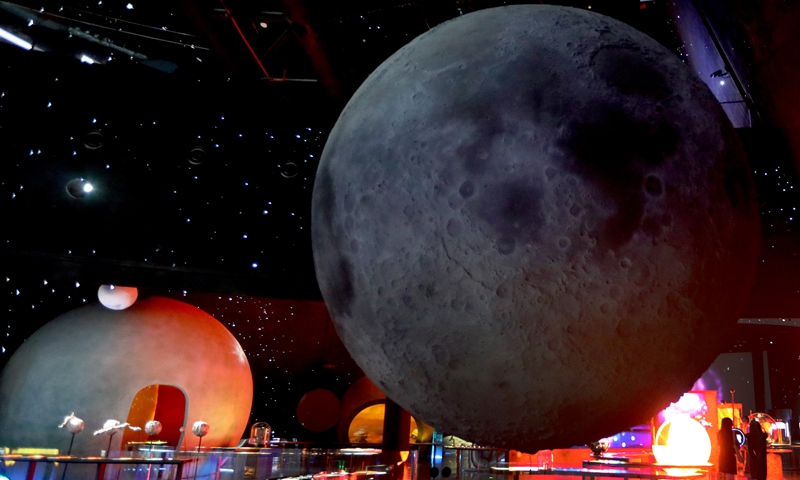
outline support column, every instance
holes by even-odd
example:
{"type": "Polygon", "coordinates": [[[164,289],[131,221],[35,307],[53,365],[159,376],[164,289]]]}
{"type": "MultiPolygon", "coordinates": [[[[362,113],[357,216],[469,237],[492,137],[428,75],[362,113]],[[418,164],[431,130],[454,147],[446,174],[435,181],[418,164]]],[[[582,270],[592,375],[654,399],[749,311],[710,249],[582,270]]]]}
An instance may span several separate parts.
{"type": "Polygon", "coordinates": [[[410,414],[394,402],[386,398],[383,432],[383,449],[391,451],[405,451],[409,450],[410,427],[410,414]]]}
{"type": "Polygon", "coordinates": [[[406,465],[399,465],[402,461],[400,452],[409,451],[410,424],[410,414],[404,410],[394,402],[387,398],[385,405],[385,413],[384,417],[382,463],[390,467],[390,480],[399,480],[403,478],[403,473],[406,465]]]}

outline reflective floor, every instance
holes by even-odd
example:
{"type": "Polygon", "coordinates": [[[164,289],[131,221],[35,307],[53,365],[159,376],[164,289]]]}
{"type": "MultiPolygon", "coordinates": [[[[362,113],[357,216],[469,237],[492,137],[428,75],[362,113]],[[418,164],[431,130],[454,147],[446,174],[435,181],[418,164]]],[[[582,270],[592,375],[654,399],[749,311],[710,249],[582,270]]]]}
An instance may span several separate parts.
{"type": "MultiPolygon", "coordinates": [[[[115,462],[95,457],[4,456],[0,462],[0,479],[21,480],[76,480],[87,479],[128,480],[426,480],[593,480],[597,478],[679,479],[748,480],[749,475],[727,476],[706,470],[663,468],[652,466],[652,457],[645,452],[625,452],[627,464],[593,460],[588,449],[557,450],[553,453],[551,469],[539,468],[537,456],[511,453],[499,449],[463,448],[443,448],[439,445],[436,450],[430,447],[410,452],[383,452],[377,449],[349,448],[330,449],[270,448],[259,449],[213,448],[195,452],[156,451],[122,452],[121,456],[111,456],[115,462]],[[170,461],[172,465],[146,464],[150,461],[170,461]]],[[[768,480],[800,479],[800,444],[768,453],[768,480]]]]}
{"type": "MultiPolygon", "coordinates": [[[[601,469],[599,473],[596,468],[590,467],[591,471],[574,471],[584,466],[581,459],[589,458],[588,451],[574,450],[568,461],[560,463],[556,461],[554,465],[557,475],[532,474],[523,472],[515,473],[505,471],[496,467],[508,466],[507,459],[501,457],[499,462],[495,463],[495,459],[490,456],[489,452],[480,452],[477,456],[474,451],[469,457],[462,452],[460,461],[461,469],[456,468],[459,463],[457,452],[445,450],[443,454],[434,465],[426,464],[426,459],[422,459],[418,462],[415,480],[533,480],[543,479],[564,480],[570,479],[586,480],[597,478],[663,478],[647,474],[637,477],[648,469],[630,470],[624,473],[618,469],[601,469]],[[450,473],[449,477],[444,477],[443,473],[450,473]],[[450,471],[443,471],[445,467],[449,467],[450,471]]],[[[800,444],[768,454],[768,463],[767,480],[800,480],[800,444]]],[[[748,474],[742,473],[736,476],[719,474],[713,471],[699,471],[689,476],[683,476],[686,472],[673,472],[677,474],[670,478],[690,478],[724,480],[747,480],[751,478],[748,474]]],[[[524,462],[515,462],[511,464],[524,468],[524,462]]],[[[529,458],[531,466],[535,466],[535,459],[529,458]]]]}

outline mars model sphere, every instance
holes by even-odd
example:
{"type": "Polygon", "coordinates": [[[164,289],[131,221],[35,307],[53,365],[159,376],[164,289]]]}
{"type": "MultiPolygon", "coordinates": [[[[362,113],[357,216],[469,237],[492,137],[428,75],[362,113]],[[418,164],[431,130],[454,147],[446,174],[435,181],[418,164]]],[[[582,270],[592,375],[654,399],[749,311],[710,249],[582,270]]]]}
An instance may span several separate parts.
{"type": "Polygon", "coordinates": [[[759,247],[759,222],[752,177],[735,133],[711,93],[674,54],[631,27],[601,15],[566,7],[527,5],[481,10],[444,23],[409,43],[378,67],[352,97],[329,136],[317,173],[312,206],[312,242],[319,285],[340,336],[357,363],[387,396],[435,428],[483,444],[528,451],[585,444],[643,422],[689,388],[719,353],[752,284],[759,247]]]}
{"type": "MultiPolygon", "coordinates": [[[[248,422],[252,400],[252,376],[246,356],[237,340],[219,321],[196,307],[168,298],[150,297],[138,301],[125,310],[112,310],[96,303],[69,311],[47,323],[29,337],[11,357],[0,375],[0,445],[12,447],[29,446],[67,449],[63,433],[56,428],[66,411],[80,412],[90,430],[97,431],[101,426],[115,425],[118,420],[110,420],[108,425],[101,423],[111,417],[153,434],[147,427],[149,420],[163,421],[165,432],[168,425],[190,431],[193,419],[202,418],[215,428],[202,441],[208,446],[233,446],[238,443],[248,422]],[[156,385],[181,391],[180,402],[171,403],[161,396],[148,405],[150,416],[144,419],[139,413],[146,408],[135,403],[142,399],[139,393],[156,385]]],[[[110,445],[106,436],[83,435],[76,437],[72,455],[95,455],[110,445]]],[[[111,450],[119,450],[127,429],[114,436],[111,450]]],[[[182,442],[177,436],[172,446],[179,447],[182,442]]]]}
{"type": "Polygon", "coordinates": [[[341,407],[339,399],[334,393],[329,390],[320,388],[309,391],[299,400],[296,410],[296,417],[298,422],[307,430],[315,432],[321,432],[329,429],[336,425],[339,420],[341,412],[341,407]]]}

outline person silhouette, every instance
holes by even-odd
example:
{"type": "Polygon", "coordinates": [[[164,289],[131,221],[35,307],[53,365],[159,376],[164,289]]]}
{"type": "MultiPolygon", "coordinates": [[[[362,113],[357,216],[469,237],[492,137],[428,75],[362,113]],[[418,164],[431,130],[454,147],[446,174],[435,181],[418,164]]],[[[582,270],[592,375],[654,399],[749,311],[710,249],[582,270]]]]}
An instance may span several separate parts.
{"type": "Polygon", "coordinates": [[[727,417],[722,419],[719,431],[717,433],[717,440],[719,451],[717,466],[719,473],[737,475],[737,466],[735,444],[732,419],[727,417]]]}
{"type": "Polygon", "coordinates": [[[749,425],[749,433],[747,434],[748,466],[751,478],[757,480],[766,480],[767,476],[767,437],[760,424],[757,420],[753,419],[749,425]]]}

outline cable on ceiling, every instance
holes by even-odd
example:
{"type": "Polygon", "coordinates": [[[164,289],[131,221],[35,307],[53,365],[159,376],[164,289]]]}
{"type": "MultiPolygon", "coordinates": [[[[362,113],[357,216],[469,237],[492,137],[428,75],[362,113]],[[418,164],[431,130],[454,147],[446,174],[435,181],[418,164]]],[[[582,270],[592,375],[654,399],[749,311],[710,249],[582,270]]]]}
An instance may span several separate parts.
{"type": "Polygon", "coordinates": [[[266,78],[271,78],[258,56],[254,51],[252,47],[246,38],[238,24],[228,8],[224,0],[220,0],[220,4],[221,3],[228,17],[229,17],[240,36],[247,47],[260,68],[264,74],[266,78]]]}

